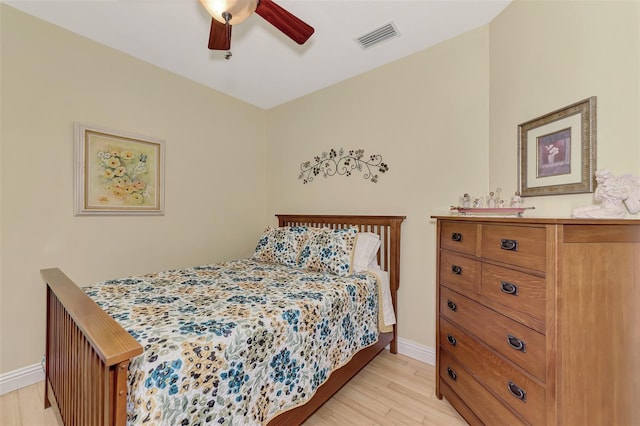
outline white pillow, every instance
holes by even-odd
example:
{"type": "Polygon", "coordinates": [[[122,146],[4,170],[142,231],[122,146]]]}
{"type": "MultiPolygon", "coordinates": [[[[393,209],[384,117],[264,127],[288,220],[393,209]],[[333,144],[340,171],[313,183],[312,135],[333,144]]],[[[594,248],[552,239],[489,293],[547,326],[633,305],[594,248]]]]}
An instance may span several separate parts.
{"type": "Polygon", "coordinates": [[[362,272],[372,265],[377,265],[377,253],[381,244],[380,238],[378,234],[367,232],[360,232],[358,236],[354,253],[353,266],[353,272],[362,272]]]}

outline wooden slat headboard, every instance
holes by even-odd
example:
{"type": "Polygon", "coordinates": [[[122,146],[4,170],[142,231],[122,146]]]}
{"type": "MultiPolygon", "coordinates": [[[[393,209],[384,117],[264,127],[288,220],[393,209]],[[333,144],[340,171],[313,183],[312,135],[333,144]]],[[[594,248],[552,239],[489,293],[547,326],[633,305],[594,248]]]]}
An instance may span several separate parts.
{"type": "Polygon", "coordinates": [[[324,215],[284,214],[276,214],[280,226],[299,226],[304,225],[314,227],[328,227],[334,229],[339,229],[352,226],[358,227],[359,232],[373,232],[381,237],[381,246],[378,255],[378,260],[381,268],[389,273],[391,289],[395,291],[399,290],[400,248],[400,228],[405,216],[380,216],[324,215]]]}

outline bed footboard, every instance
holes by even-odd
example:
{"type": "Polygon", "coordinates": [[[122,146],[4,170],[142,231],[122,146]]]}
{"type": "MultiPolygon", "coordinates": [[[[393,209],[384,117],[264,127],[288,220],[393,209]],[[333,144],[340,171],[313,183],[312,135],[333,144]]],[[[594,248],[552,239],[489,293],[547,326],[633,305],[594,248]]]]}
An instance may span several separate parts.
{"type": "Polygon", "coordinates": [[[46,342],[45,371],[45,409],[54,404],[64,424],[75,425],[126,425],[127,370],[130,359],[142,353],[142,346],[95,303],[59,269],[44,269],[40,272],[47,285],[46,342]]]}

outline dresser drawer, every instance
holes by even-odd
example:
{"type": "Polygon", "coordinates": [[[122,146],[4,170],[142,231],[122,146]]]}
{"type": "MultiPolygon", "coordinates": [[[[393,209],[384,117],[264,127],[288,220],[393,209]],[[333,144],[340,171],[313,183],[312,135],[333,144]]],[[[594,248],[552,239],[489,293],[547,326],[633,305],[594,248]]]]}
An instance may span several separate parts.
{"type": "Polygon", "coordinates": [[[486,348],[447,320],[441,318],[440,325],[440,349],[448,352],[471,372],[479,382],[499,396],[505,404],[515,410],[529,422],[536,425],[541,425],[545,423],[545,388],[507,362],[500,356],[486,348]]]}
{"type": "Polygon", "coordinates": [[[492,395],[478,382],[453,358],[444,351],[440,351],[440,367],[439,375],[446,383],[465,403],[485,425],[517,425],[524,424],[521,420],[497,399],[492,395]]]}
{"type": "Polygon", "coordinates": [[[455,290],[466,291],[476,293],[479,291],[481,275],[481,264],[479,261],[462,256],[444,250],[440,252],[439,278],[441,284],[455,290]]]}
{"type": "MultiPolygon", "coordinates": [[[[515,319],[520,319],[522,314],[528,315],[544,324],[545,318],[546,288],[546,282],[544,278],[485,263],[482,267],[480,291],[481,296],[496,304],[510,308],[511,312],[517,313],[515,319]]],[[[506,316],[514,317],[505,312],[506,316]]]]}
{"type": "Polygon", "coordinates": [[[490,259],[539,271],[545,271],[546,261],[546,232],[545,228],[514,226],[490,225],[482,225],[482,233],[481,256],[490,259]]]}
{"type": "Polygon", "coordinates": [[[472,255],[476,255],[477,247],[477,225],[472,223],[448,222],[444,221],[441,225],[440,246],[442,248],[472,255]]]}
{"type": "Polygon", "coordinates": [[[543,382],[545,381],[545,336],[529,328],[459,294],[441,286],[440,295],[440,313],[455,324],[471,333],[500,353],[543,382]]]}

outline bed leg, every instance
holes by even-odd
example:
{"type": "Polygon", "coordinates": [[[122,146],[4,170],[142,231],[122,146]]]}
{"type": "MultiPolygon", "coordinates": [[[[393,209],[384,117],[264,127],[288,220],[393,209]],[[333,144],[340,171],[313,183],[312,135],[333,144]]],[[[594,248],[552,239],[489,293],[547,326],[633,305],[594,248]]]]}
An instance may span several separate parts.
{"type": "Polygon", "coordinates": [[[49,390],[48,387],[48,379],[47,381],[45,377],[44,392],[44,408],[46,409],[51,407],[51,404],[48,395],[49,390]]]}
{"type": "Polygon", "coordinates": [[[393,325],[393,334],[394,336],[391,342],[390,343],[390,352],[393,354],[397,354],[397,329],[396,325],[393,325]]]}

